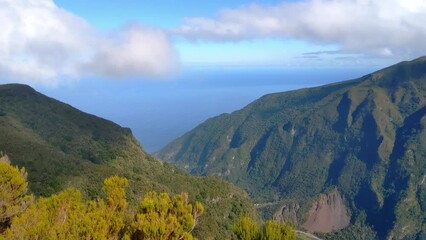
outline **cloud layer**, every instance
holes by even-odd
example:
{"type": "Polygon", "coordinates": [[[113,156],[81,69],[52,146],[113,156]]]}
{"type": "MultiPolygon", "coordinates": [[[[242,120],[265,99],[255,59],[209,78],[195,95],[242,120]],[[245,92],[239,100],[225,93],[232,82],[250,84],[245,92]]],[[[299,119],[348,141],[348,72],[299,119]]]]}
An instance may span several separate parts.
{"type": "MultiPolygon", "coordinates": [[[[426,0],[304,0],[283,2],[275,6],[249,5],[234,9],[224,9],[213,18],[187,18],[184,25],[167,33],[159,29],[137,26],[126,26],[106,34],[100,32],[83,19],[59,7],[51,0],[0,0],[0,81],[11,81],[52,85],[65,81],[71,81],[88,75],[112,78],[160,78],[173,72],[179,66],[179,59],[172,43],[167,36],[171,33],[194,40],[222,42],[234,42],[253,39],[306,40],[317,45],[326,44],[337,45],[340,49],[332,53],[339,53],[402,59],[408,59],[426,53],[426,24],[426,0]]],[[[332,54],[325,52],[315,54],[311,53],[301,57],[314,59],[314,55],[332,54]]]]}
{"type": "Polygon", "coordinates": [[[46,85],[54,85],[64,80],[69,80],[88,75],[96,75],[106,77],[159,77],[169,74],[177,64],[177,58],[172,46],[165,33],[159,30],[134,26],[122,28],[106,36],[100,33],[86,21],[56,6],[52,0],[0,0],[0,20],[1,24],[0,37],[0,73],[2,80],[32,83],[40,83],[46,85]]]}
{"type": "Polygon", "coordinates": [[[423,41],[426,37],[426,2],[421,0],[303,0],[295,2],[284,2],[276,6],[247,5],[240,8],[223,10],[213,18],[187,18],[184,25],[175,30],[176,33],[195,40],[222,41],[236,41],[259,38],[300,39],[322,44],[338,44],[344,51],[353,52],[361,52],[378,56],[392,56],[396,55],[408,57],[426,51],[426,46],[423,41]]]}
{"type": "Polygon", "coordinates": [[[160,78],[173,72],[177,67],[178,59],[173,47],[164,32],[160,30],[151,28],[142,28],[138,26],[128,26],[117,31],[109,37],[100,42],[92,60],[82,66],[83,72],[91,72],[98,75],[119,78],[137,76],[146,76],[150,78],[160,78]]]}

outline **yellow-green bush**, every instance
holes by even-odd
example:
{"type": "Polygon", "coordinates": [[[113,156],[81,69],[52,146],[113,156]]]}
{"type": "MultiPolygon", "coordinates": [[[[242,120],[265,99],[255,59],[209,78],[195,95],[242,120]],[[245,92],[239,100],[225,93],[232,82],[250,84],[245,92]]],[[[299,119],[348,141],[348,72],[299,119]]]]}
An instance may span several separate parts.
{"type": "Polygon", "coordinates": [[[242,217],[240,221],[235,224],[234,228],[234,232],[237,237],[237,239],[242,240],[296,240],[296,233],[291,225],[284,223],[278,223],[271,220],[267,221],[261,228],[256,224],[256,222],[249,217],[242,217]]]}
{"type": "Polygon", "coordinates": [[[4,228],[8,226],[10,221],[12,217],[24,211],[29,205],[33,199],[31,195],[27,195],[28,189],[28,184],[26,180],[27,174],[24,168],[19,169],[18,167],[11,166],[7,156],[0,156],[0,234],[4,228]]]}
{"type": "Polygon", "coordinates": [[[11,166],[5,157],[0,162],[0,199],[3,229],[0,239],[116,239],[195,239],[191,233],[204,209],[200,203],[196,202],[194,206],[190,204],[186,193],[182,193],[171,198],[168,194],[152,192],[148,193],[140,203],[139,209],[134,213],[128,206],[126,195],[127,179],[116,176],[105,179],[103,189],[106,198],[89,201],[83,201],[80,192],[74,189],[68,189],[59,193],[46,198],[40,198],[31,203],[32,196],[27,195],[27,186],[25,170],[11,166]]]}

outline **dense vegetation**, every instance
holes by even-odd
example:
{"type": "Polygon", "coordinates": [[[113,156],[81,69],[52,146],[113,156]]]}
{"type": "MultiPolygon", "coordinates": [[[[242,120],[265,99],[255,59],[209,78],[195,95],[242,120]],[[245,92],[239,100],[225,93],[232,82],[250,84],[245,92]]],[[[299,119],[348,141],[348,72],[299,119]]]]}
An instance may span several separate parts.
{"type": "Polygon", "coordinates": [[[278,223],[271,220],[267,221],[260,229],[254,220],[249,217],[244,217],[238,222],[237,222],[234,228],[234,232],[238,240],[296,240],[296,234],[291,225],[283,223],[278,223]]]}
{"type": "MultiPolygon", "coordinates": [[[[28,173],[28,188],[37,197],[49,197],[69,188],[77,189],[81,194],[82,202],[93,201],[102,195],[102,180],[112,175],[128,178],[127,200],[130,206],[137,206],[142,200],[144,195],[152,191],[164,192],[170,195],[176,195],[182,192],[188,192],[190,202],[200,201],[207,209],[192,234],[203,239],[216,238],[226,239],[233,237],[233,226],[241,215],[249,215],[258,220],[256,212],[246,193],[231,184],[217,178],[194,177],[187,174],[170,164],[160,162],[144,152],[129,130],[111,122],[82,112],[68,105],[47,97],[24,85],[14,84],[0,85],[0,149],[10,157],[13,165],[24,167],[28,173]]],[[[67,193],[75,197],[75,191],[67,193]]],[[[61,197],[65,193],[61,193],[57,197],[61,197]]]]}
{"type": "MultiPolygon", "coordinates": [[[[115,176],[104,179],[103,187],[104,198],[86,201],[82,200],[80,191],[70,188],[48,197],[42,197],[35,200],[28,192],[25,168],[19,169],[11,165],[7,157],[0,157],[0,213],[0,240],[17,239],[137,239],[151,239],[166,240],[177,239],[188,240],[195,239],[192,233],[201,215],[205,212],[202,204],[198,202],[191,204],[186,193],[177,194],[172,198],[166,193],[159,194],[152,192],[147,193],[136,209],[129,208],[126,195],[126,190],[128,183],[126,178],[115,176]]],[[[261,231],[254,220],[246,216],[235,224],[234,231],[236,238],[242,240],[296,240],[296,234],[290,225],[267,221],[261,231]]]]}
{"type": "Polygon", "coordinates": [[[27,195],[28,191],[27,183],[26,179],[27,175],[25,169],[25,168],[20,169],[16,167],[10,166],[9,160],[7,156],[0,156],[0,233],[4,231],[5,228],[9,226],[12,218],[13,217],[23,212],[32,203],[33,199],[32,195],[27,195]]]}
{"type": "Polygon", "coordinates": [[[398,64],[358,79],[319,87],[267,95],[238,111],[210,119],[171,143],[156,155],[161,159],[175,163],[195,175],[220,176],[244,188],[268,217],[285,205],[284,218],[291,219],[300,224],[306,222],[307,214],[313,202],[318,200],[321,194],[337,191],[343,198],[354,226],[339,234],[333,234],[336,238],[366,234],[380,238],[422,238],[426,232],[426,161],[426,57],[398,64]]]}
{"type": "Polygon", "coordinates": [[[26,195],[26,187],[25,170],[10,166],[6,159],[0,158],[0,170],[4,177],[0,179],[1,208],[2,226],[0,230],[0,239],[143,239],[194,239],[191,233],[204,210],[203,206],[198,201],[193,205],[189,203],[188,195],[184,193],[179,194],[171,198],[165,193],[158,195],[154,192],[147,193],[135,211],[129,210],[126,195],[127,179],[115,176],[105,179],[103,189],[106,198],[88,201],[83,201],[80,192],[74,189],[68,189],[46,198],[40,198],[34,201],[30,195],[26,195]]]}

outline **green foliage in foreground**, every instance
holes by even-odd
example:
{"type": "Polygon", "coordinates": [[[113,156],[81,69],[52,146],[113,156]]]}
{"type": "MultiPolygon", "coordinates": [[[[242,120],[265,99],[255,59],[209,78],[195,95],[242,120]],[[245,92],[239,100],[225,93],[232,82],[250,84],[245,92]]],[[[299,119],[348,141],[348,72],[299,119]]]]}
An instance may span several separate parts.
{"type": "MultiPolygon", "coordinates": [[[[135,212],[127,208],[126,191],[128,181],[124,178],[114,176],[106,179],[105,178],[103,190],[105,194],[105,199],[83,201],[80,192],[74,189],[68,189],[52,196],[38,199],[25,210],[20,209],[7,216],[11,219],[0,238],[4,240],[11,239],[195,239],[191,233],[204,210],[203,206],[198,201],[193,205],[189,203],[188,195],[184,193],[171,198],[165,193],[158,195],[154,192],[147,193],[141,202],[139,209],[135,212]]],[[[22,172],[11,166],[6,161],[0,161],[0,168],[3,174],[3,169],[9,168],[8,174],[10,181],[0,181],[0,189],[6,189],[15,182],[14,178],[19,179],[20,186],[26,186],[26,181],[22,176],[22,172]]],[[[22,202],[27,202],[28,196],[23,193],[22,188],[11,188],[10,194],[17,196],[14,200],[20,207],[22,202]]]]}
{"type": "Polygon", "coordinates": [[[26,179],[27,174],[24,168],[19,169],[16,167],[11,166],[9,160],[7,156],[0,156],[0,232],[2,232],[3,228],[9,225],[9,223],[12,217],[24,211],[29,205],[33,199],[31,195],[27,195],[28,189],[26,179]]]}
{"type": "Polygon", "coordinates": [[[267,221],[260,229],[254,220],[249,217],[244,217],[234,226],[234,232],[237,237],[237,239],[242,240],[296,240],[296,233],[292,226],[284,223],[280,224],[275,222],[271,220],[267,221]]]}

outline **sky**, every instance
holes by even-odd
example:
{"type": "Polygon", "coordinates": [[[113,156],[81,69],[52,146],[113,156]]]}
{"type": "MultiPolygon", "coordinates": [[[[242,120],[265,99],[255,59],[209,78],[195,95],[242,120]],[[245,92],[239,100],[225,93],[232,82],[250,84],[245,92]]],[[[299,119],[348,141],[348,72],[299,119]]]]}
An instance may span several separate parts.
{"type": "Polygon", "coordinates": [[[223,112],[232,112],[264,94],[311,86],[353,78],[401,61],[413,59],[426,54],[426,1],[420,0],[221,0],[209,1],[181,0],[89,0],[0,0],[0,83],[17,82],[27,84],[48,95],[71,104],[83,110],[115,121],[122,125],[131,127],[135,134],[151,152],[208,118],[223,112]]]}
{"type": "Polygon", "coordinates": [[[420,56],[426,51],[426,45],[423,40],[426,36],[426,0],[320,0],[246,1],[240,0],[228,1],[222,0],[201,2],[192,0],[123,0],[119,1],[101,0],[0,0],[0,20],[2,27],[0,34],[0,72],[5,79],[45,85],[55,86],[94,76],[115,79],[147,78],[152,79],[167,79],[186,67],[195,66],[326,66],[360,66],[383,65],[420,56]]]}

